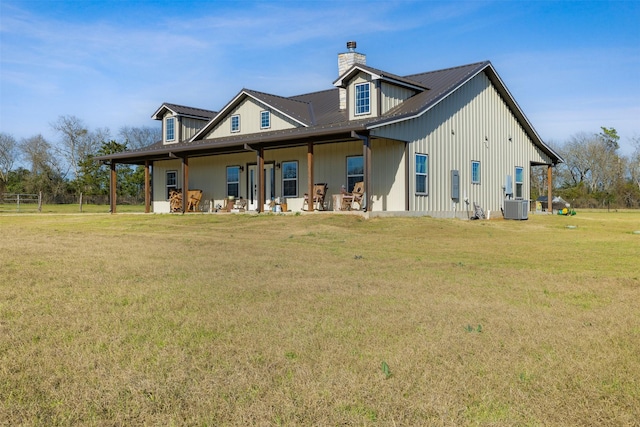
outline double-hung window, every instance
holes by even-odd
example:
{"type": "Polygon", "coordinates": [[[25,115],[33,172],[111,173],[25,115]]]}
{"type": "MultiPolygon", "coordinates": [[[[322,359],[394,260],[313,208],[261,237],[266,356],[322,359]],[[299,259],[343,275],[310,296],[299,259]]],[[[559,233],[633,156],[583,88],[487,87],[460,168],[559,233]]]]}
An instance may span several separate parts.
{"type": "Polygon", "coordinates": [[[282,170],[283,190],[283,197],[297,197],[298,193],[298,161],[288,161],[286,162],[282,162],[281,166],[282,170]]]}
{"type": "Polygon", "coordinates": [[[523,186],[524,182],[523,169],[522,167],[516,167],[515,170],[515,197],[518,198],[522,198],[523,196],[523,186]]]}
{"type": "Polygon", "coordinates": [[[166,124],[165,137],[166,141],[171,141],[175,140],[175,117],[171,117],[166,119],[166,124]]]}
{"type": "Polygon", "coordinates": [[[370,83],[355,84],[355,115],[359,115],[366,114],[370,113],[370,83]]]}
{"type": "Polygon", "coordinates": [[[363,156],[352,156],[347,158],[347,191],[353,191],[354,187],[357,182],[364,182],[364,169],[363,156]]]}
{"type": "Polygon", "coordinates": [[[228,166],[227,169],[227,196],[232,196],[236,198],[240,197],[239,196],[240,176],[240,166],[228,166]]]}
{"type": "Polygon", "coordinates": [[[240,130],[240,115],[232,115],[231,118],[231,131],[232,133],[239,132],[240,130]]]}
{"type": "Polygon", "coordinates": [[[415,190],[416,194],[423,195],[428,195],[428,155],[422,154],[415,154],[415,190]]]}
{"type": "Polygon", "coordinates": [[[167,199],[171,198],[170,197],[170,192],[177,189],[177,171],[173,170],[175,171],[167,171],[166,174],[166,189],[167,199]]]}
{"type": "Polygon", "coordinates": [[[478,161],[472,161],[471,168],[472,184],[480,184],[480,162],[478,161]]]}
{"type": "Polygon", "coordinates": [[[270,128],[270,112],[268,111],[262,111],[261,114],[261,129],[266,129],[270,128]]]}

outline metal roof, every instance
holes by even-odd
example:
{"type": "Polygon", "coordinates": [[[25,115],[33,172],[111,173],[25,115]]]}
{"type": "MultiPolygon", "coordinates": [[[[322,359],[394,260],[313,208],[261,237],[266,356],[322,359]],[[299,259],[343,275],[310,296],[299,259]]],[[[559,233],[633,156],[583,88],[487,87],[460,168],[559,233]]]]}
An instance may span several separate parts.
{"type": "Polygon", "coordinates": [[[466,65],[402,77],[363,65],[356,65],[342,75],[336,83],[355,70],[367,72],[396,83],[416,89],[417,93],[380,117],[348,121],[347,111],[339,109],[339,88],[288,97],[284,97],[247,89],[242,90],[218,113],[211,111],[165,103],[153,116],[158,115],[164,107],[176,113],[200,117],[210,114],[210,122],[190,140],[172,144],[156,143],[142,149],[95,157],[99,160],[114,160],[124,163],[140,163],[144,161],[170,158],[182,153],[192,156],[200,156],[218,153],[246,151],[246,144],[261,144],[266,147],[298,145],[313,141],[318,143],[350,139],[351,130],[360,132],[417,117],[424,114],[479,73],[485,72],[534,143],[546,153],[555,163],[564,161],[559,155],[543,142],[502,81],[489,61],[484,61],[466,65]],[[227,111],[247,97],[251,97],[289,117],[302,125],[293,129],[261,132],[253,134],[212,139],[202,139],[216,123],[224,118],[227,111]]]}

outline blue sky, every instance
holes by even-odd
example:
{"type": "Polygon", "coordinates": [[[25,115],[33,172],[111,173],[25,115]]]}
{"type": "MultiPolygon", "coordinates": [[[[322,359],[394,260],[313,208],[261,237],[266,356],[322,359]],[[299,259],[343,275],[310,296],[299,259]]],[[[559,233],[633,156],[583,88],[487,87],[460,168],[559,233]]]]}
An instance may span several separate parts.
{"type": "Polygon", "coordinates": [[[599,132],[600,126],[615,127],[621,136],[621,153],[632,153],[631,138],[640,138],[640,1],[322,1],[124,1],[0,0],[0,131],[12,134],[18,139],[40,134],[55,142],[50,125],[61,115],[78,115],[90,129],[109,127],[114,137],[121,126],[158,126],[150,117],[163,101],[219,111],[242,87],[287,96],[331,88],[337,76],[337,54],[345,50],[346,40],[357,40],[358,51],[367,55],[367,64],[402,76],[489,59],[543,140],[558,144],[580,132],[599,132]]]}

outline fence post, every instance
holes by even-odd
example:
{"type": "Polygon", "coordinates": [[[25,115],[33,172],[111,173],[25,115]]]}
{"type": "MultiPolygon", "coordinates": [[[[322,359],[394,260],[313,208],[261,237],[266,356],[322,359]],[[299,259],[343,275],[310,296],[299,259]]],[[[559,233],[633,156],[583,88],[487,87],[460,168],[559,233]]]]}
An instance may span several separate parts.
{"type": "Polygon", "coordinates": [[[83,201],[83,194],[84,193],[80,192],[79,201],[79,207],[80,213],[82,213],[83,201]]]}
{"type": "Polygon", "coordinates": [[[38,212],[41,212],[42,210],[42,191],[40,191],[38,195],[38,212]]]}
{"type": "Polygon", "coordinates": [[[17,210],[19,213],[20,209],[20,194],[17,194],[17,210]]]}

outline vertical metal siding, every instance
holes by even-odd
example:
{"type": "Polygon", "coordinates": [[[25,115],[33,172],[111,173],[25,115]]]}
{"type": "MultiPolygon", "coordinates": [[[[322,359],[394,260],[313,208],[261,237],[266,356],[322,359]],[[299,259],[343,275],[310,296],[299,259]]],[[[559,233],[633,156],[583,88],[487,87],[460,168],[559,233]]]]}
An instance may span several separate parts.
{"type": "Polygon", "coordinates": [[[381,85],[382,97],[382,114],[384,114],[391,109],[395,107],[416,93],[412,90],[383,82],[381,85]]]}
{"type": "Polygon", "coordinates": [[[415,119],[390,125],[376,130],[376,134],[392,138],[410,141],[410,178],[409,182],[410,210],[449,214],[465,212],[464,194],[469,198],[471,211],[475,201],[485,210],[500,211],[503,199],[503,187],[506,175],[514,175],[516,165],[525,168],[524,199],[529,197],[529,167],[532,162],[550,163],[550,159],[534,145],[484,73],[481,73],[468,82],[426,113],[415,119]],[[428,154],[429,196],[415,196],[415,153],[428,154]],[[460,171],[460,189],[461,197],[455,205],[450,198],[450,172],[453,168],[460,171]],[[481,161],[481,184],[471,185],[471,160],[481,161]]]}

